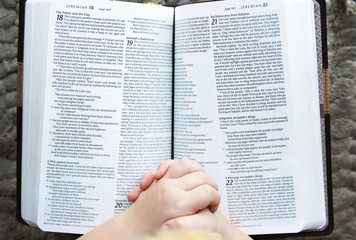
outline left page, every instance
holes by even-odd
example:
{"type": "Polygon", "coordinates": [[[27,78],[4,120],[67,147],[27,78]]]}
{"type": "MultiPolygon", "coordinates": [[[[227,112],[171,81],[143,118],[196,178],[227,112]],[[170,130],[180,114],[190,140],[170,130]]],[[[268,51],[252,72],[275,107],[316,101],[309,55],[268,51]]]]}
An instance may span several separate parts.
{"type": "MultiPolygon", "coordinates": [[[[45,231],[84,233],[106,221],[127,207],[126,194],[138,184],[143,172],[155,168],[158,163],[171,157],[172,37],[173,8],[133,3],[97,1],[51,1],[49,11],[48,27],[47,50],[47,61],[43,68],[45,72],[43,127],[40,145],[42,146],[40,155],[41,161],[37,225],[45,231]]],[[[41,8],[41,4],[36,1],[28,1],[31,11],[41,8]]],[[[40,11],[32,16],[41,17],[40,11]]]]}

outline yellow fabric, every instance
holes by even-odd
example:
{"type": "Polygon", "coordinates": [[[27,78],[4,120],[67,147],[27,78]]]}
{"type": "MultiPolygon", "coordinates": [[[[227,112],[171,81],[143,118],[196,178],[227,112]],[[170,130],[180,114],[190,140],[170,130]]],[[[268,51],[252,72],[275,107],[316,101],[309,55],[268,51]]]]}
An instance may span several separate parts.
{"type": "Polygon", "coordinates": [[[153,236],[146,236],[138,240],[223,240],[223,239],[220,234],[219,234],[212,232],[200,230],[172,230],[168,231],[162,231],[153,236]]]}

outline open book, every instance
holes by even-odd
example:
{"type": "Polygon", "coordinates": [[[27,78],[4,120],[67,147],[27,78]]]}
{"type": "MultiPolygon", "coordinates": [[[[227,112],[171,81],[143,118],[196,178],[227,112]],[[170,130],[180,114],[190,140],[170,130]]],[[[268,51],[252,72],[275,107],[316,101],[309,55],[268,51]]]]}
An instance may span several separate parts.
{"type": "Polygon", "coordinates": [[[129,207],[126,194],[138,185],[143,172],[156,168],[161,161],[173,158],[190,158],[202,164],[208,173],[218,183],[222,201],[219,209],[237,228],[257,238],[265,235],[306,233],[323,234],[330,232],[333,224],[331,203],[328,95],[325,50],[324,20],[325,4],[306,0],[252,0],[222,1],[192,4],[174,8],[136,3],[88,0],[31,0],[21,3],[24,10],[24,43],[20,41],[19,64],[19,168],[21,204],[21,216],[24,221],[45,231],[85,233],[129,207]]]}

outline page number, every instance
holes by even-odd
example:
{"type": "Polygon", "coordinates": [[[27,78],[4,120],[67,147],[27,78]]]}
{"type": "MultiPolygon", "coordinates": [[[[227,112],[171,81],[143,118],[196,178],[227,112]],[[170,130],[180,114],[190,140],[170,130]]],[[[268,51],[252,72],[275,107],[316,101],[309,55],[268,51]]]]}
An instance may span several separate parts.
{"type": "Polygon", "coordinates": [[[127,40],[127,46],[132,46],[133,44],[133,40],[127,40]]]}
{"type": "Polygon", "coordinates": [[[228,186],[232,186],[234,181],[235,180],[226,180],[226,185],[228,186]]]}
{"type": "Polygon", "coordinates": [[[123,207],[123,203],[121,202],[116,202],[115,208],[117,208],[121,209],[123,207]]]}

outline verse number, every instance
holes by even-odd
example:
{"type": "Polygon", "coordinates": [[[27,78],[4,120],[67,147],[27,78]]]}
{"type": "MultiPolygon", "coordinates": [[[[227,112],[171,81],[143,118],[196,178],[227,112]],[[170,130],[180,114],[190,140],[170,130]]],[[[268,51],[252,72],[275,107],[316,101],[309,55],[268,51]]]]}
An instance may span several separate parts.
{"type": "Polygon", "coordinates": [[[212,24],[210,25],[216,25],[217,23],[217,19],[212,19],[212,24]]]}
{"type": "Polygon", "coordinates": [[[226,180],[226,185],[229,186],[233,185],[234,180],[226,180]]]}
{"type": "Polygon", "coordinates": [[[63,19],[63,15],[62,14],[58,14],[57,16],[57,20],[60,21],[64,20],[63,19]]]}
{"type": "Polygon", "coordinates": [[[127,46],[132,46],[133,44],[133,40],[127,40],[127,46]]]}
{"type": "Polygon", "coordinates": [[[121,202],[116,202],[115,208],[117,208],[121,209],[123,207],[123,203],[121,202]]]}
{"type": "Polygon", "coordinates": [[[263,3],[262,5],[263,7],[267,7],[268,5],[268,3],[263,3]]]}

